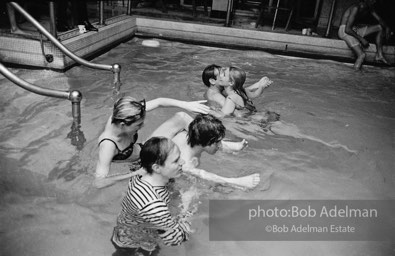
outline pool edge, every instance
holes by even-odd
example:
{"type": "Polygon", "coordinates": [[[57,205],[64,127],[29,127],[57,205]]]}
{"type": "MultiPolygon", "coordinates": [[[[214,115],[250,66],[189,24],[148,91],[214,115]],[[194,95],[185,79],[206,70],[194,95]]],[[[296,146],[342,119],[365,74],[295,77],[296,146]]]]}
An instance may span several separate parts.
{"type": "MultiPolygon", "coordinates": [[[[156,19],[143,17],[122,15],[122,17],[108,21],[106,26],[100,27],[99,32],[90,32],[62,40],[64,45],[78,56],[87,58],[107,49],[118,43],[129,39],[137,35],[148,37],[154,37],[215,46],[261,50],[288,55],[294,55],[328,59],[336,59],[348,62],[354,62],[354,55],[342,40],[300,35],[243,29],[213,25],[190,23],[156,19]]],[[[13,64],[61,70],[65,70],[76,63],[61,52],[50,41],[44,41],[44,54],[51,54],[55,57],[52,63],[47,62],[41,50],[40,40],[34,39],[0,36],[2,43],[0,47],[0,58],[2,62],[13,64]]],[[[387,59],[391,64],[395,64],[395,46],[384,46],[384,53],[387,59]]],[[[366,64],[375,64],[374,60],[376,48],[372,43],[367,50],[366,64]]]]}

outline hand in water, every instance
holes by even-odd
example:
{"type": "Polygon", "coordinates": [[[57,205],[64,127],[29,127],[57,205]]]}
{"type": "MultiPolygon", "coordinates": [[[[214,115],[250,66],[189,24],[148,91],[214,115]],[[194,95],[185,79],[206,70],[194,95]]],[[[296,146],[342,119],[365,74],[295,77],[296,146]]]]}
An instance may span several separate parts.
{"type": "Polygon", "coordinates": [[[240,147],[241,148],[237,151],[241,151],[242,150],[248,146],[248,141],[244,139],[240,142],[239,141],[240,147]]]}
{"type": "Polygon", "coordinates": [[[197,101],[185,102],[185,104],[184,108],[191,112],[195,112],[204,114],[208,114],[210,110],[211,109],[207,106],[203,104],[207,102],[207,100],[201,100],[197,101]]]}
{"type": "Polygon", "coordinates": [[[179,223],[188,234],[194,233],[195,231],[196,230],[192,229],[191,224],[189,221],[184,220],[180,220],[180,222],[179,223]]]}
{"type": "Polygon", "coordinates": [[[273,81],[269,79],[269,78],[265,76],[265,77],[262,78],[259,82],[263,88],[266,88],[270,86],[273,82],[273,81]]]}
{"type": "Polygon", "coordinates": [[[238,152],[242,150],[248,146],[248,141],[244,139],[242,141],[238,142],[222,141],[222,147],[225,152],[238,152]]]}

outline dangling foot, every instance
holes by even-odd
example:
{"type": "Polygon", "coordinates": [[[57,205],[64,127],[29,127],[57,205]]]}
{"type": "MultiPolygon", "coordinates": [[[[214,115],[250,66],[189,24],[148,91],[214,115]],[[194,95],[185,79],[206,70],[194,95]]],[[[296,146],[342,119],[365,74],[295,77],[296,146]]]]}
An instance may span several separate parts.
{"type": "Polygon", "coordinates": [[[380,56],[376,55],[375,60],[377,63],[380,63],[390,66],[390,65],[386,59],[385,60],[384,56],[380,56]]]}
{"type": "Polygon", "coordinates": [[[258,173],[254,173],[256,174],[247,175],[249,176],[240,177],[232,179],[233,181],[229,184],[233,185],[238,188],[244,190],[248,189],[252,189],[256,187],[260,182],[260,174],[258,173]]]}
{"type": "Polygon", "coordinates": [[[29,33],[22,30],[18,28],[14,30],[11,29],[11,32],[12,34],[16,34],[28,36],[32,36],[33,35],[29,33]]]}
{"type": "Polygon", "coordinates": [[[362,54],[362,55],[358,57],[354,65],[354,69],[357,71],[360,71],[361,69],[361,67],[366,55],[364,54],[362,54]]]}

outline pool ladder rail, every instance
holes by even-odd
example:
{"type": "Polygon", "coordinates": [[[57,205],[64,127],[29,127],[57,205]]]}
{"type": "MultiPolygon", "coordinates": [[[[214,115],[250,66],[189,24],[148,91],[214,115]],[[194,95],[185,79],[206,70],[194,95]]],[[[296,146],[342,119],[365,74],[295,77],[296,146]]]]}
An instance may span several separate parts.
{"type": "Polygon", "coordinates": [[[81,113],[80,104],[82,99],[82,95],[80,91],[76,90],[72,91],[64,91],[44,88],[30,83],[18,77],[9,70],[0,62],[0,73],[4,75],[7,79],[19,86],[27,90],[40,95],[58,98],[70,100],[72,104],[72,112],[73,120],[71,132],[66,136],[71,139],[71,143],[79,149],[82,149],[83,145],[86,140],[82,131],[80,131],[81,117],[81,113]]]}
{"type": "MultiPolygon", "coordinates": [[[[111,71],[113,72],[114,76],[113,84],[116,91],[119,92],[121,87],[120,76],[121,66],[118,64],[109,65],[103,64],[93,63],[82,58],[78,56],[73,53],[59,41],[36,20],[16,2],[9,2],[9,4],[30,22],[35,27],[53,43],[57,47],[66,55],[72,59],[76,62],[84,66],[95,69],[111,71]]],[[[53,27],[53,25],[50,26],[53,27]]]]}
{"type": "MultiPolygon", "coordinates": [[[[8,79],[17,85],[27,90],[40,95],[58,98],[67,99],[72,102],[72,109],[73,123],[70,132],[67,137],[71,139],[71,143],[77,147],[77,149],[82,149],[83,145],[86,140],[82,131],[80,131],[81,116],[80,103],[82,99],[82,95],[80,91],[62,91],[44,88],[27,82],[18,77],[11,72],[0,62],[0,72],[8,79]]],[[[9,4],[30,22],[35,27],[66,55],[78,63],[90,68],[103,70],[112,71],[114,75],[113,86],[114,84],[113,94],[118,94],[121,86],[120,77],[121,66],[118,64],[109,65],[93,63],[85,60],[76,55],[69,50],[60,42],[55,38],[56,32],[54,36],[48,31],[16,2],[9,2],[9,4]]],[[[46,56],[42,48],[42,51],[47,61],[50,61],[50,56],[46,56]]],[[[55,17],[52,17],[51,27],[53,29],[55,17]]],[[[53,4],[53,0],[49,2],[53,4]]]]}

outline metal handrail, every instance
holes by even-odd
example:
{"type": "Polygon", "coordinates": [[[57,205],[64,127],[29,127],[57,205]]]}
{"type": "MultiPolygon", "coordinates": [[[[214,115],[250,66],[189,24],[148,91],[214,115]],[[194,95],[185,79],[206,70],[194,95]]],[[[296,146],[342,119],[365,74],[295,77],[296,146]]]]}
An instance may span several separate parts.
{"type": "Polygon", "coordinates": [[[30,83],[18,77],[10,71],[0,62],[0,73],[4,75],[8,79],[12,82],[21,87],[27,90],[40,95],[70,100],[72,104],[72,114],[73,118],[72,131],[68,136],[72,141],[72,145],[76,146],[80,149],[85,141],[84,135],[79,129],[81,121],[81,114],[80,105],[82,98],[82,93],[76,90],[72,91],[62,91],[53,89],[49,89],[38,86],[30,83]]]}
{"type": "Polygon", "coordinates": [[[37,21],[27,12],[18,4],[15,2],[9,2],[10,5],[19,12],[30,22],[56,46],[65,54],[69,57],[75,61],[80,64],[91,68],[112,71],[114,74],[114,79],[113,83],[116,90],[119,91],[121,86],[120,77],[121,66],[118,64],[109,65],[93,63],[85,60],[77,56],[69,50],[61,43],[50,33],[37,21]]]}

